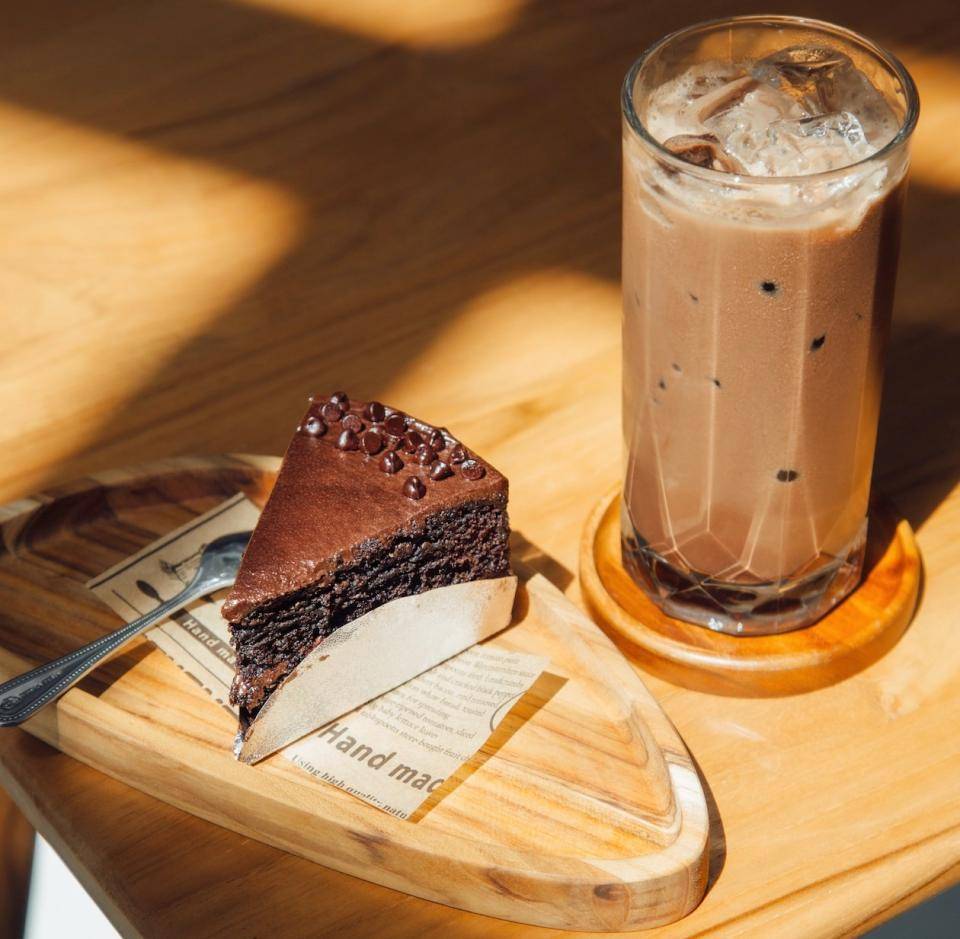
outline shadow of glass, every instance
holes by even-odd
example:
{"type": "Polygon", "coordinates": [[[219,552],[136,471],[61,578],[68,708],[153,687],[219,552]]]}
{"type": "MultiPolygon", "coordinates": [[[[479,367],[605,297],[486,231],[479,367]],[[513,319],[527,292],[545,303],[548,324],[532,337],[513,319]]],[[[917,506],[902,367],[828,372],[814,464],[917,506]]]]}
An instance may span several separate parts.
{"type": "Polygon", "coordinates": [[[877,489],[894,499],[915,530],[920,530],[927,519],[952,492],[960,475],[960,328],[952,332],[937,323],[895,325],[890,345],[877,451],[875,478],[877,489]]]}
{"type": "Polygon", "coordinates": [[[907,198],[893,328],[888,353],[875,468],[876,490],[893,498],[916,531],[953,490],[960,475],[960,313],[954,269],[960,243],[960,195],[912,183],[907,198]]]}

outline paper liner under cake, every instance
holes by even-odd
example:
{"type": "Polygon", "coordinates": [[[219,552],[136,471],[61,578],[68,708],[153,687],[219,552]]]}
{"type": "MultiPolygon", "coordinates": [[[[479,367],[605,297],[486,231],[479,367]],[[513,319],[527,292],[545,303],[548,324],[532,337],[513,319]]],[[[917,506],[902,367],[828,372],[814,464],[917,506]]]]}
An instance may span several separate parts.
{"type": "Polygon", "coordinates": [[[448,586],[393,600],[348,623],[317,645],[272,693],[251,723],[238,737],[235,752],[240,761],[253,764],[286,745],[410,679],[506,627],[510,623],[517,582],[515,575],[448,586]]]}

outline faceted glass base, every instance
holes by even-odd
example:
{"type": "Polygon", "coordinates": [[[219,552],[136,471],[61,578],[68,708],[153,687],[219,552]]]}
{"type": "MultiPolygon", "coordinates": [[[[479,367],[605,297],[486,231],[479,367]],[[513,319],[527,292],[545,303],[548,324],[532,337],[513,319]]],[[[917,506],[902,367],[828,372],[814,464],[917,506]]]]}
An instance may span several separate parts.
{"type": "Polygon", "coordinates": [[[814,564],[808,565],[802,575],[777,581],[755,582],[724,582],[698,572],[678,568],[649,547],[625,519],[622,534],[622,556],[624,567],[641,589],[669,616],[721,632],[740,636],[777,634],[808,626],[823,616],[855,588],[861,578],[866,540],[866,520],[855,538],[839,556],[824,555],[814,564]]]}

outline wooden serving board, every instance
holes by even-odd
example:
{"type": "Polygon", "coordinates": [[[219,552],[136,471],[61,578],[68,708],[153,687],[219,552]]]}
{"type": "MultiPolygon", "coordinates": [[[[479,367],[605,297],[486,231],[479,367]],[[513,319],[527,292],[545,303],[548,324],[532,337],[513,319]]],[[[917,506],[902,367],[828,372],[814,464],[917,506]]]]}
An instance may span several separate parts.
{"type": "MultiPolygon", "coordinates": [[[[492,641],[504,647],[549,656],[551,665],[478,755],[436,793],[412,821],[400,821],[318,781],[278,754],[253,767],[237,763],[230,752],[236,723],[145,639],[137,641],[24,726],[30,733],[117,779],[205,819],[344,872],[441,903],[516,921],[572,929],[629,930],[673,921],[695,907],[706,889],[708,812],[698,775],[680,738],[636,674],[604,634],[541,575],[533,573],[532,548],[517,538],[521,584],[512,625],[492,641]]],[[[117,627],[117,618],[83,587],[84,581],[241,489],[261,504],[273,482],[278,460],[261,456],[185,459],[100,474],[0,509],[0,672],[5,679],[117,627]]]]}

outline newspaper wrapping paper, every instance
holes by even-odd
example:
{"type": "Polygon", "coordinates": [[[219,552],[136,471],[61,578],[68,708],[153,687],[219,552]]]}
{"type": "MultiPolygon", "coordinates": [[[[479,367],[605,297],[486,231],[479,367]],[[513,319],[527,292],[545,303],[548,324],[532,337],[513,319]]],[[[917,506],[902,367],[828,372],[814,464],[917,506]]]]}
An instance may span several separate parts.
{"type": "MultiPolygon", "coordinates": [[[[465,762],[472,758],[521,696],[530,688],[547,664],[545,658],[486,646],[474,646],[334,721],[279,752],[306,772],[395,816],[406,819],[465,762]]],[[[253,529],[260,510],[240,493],[89,581],[87,587],[129,623],[182,590],[191,581],[204,546],[220,535],[253,529]]],[[[148,630],[144,635],[218,703],[236,717],[228,695],[236,664],[227,624],[219,612],[224,593],[199,599],[148,630]]]]}

